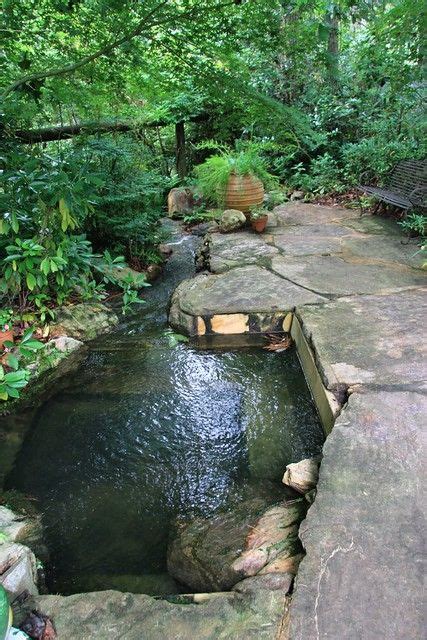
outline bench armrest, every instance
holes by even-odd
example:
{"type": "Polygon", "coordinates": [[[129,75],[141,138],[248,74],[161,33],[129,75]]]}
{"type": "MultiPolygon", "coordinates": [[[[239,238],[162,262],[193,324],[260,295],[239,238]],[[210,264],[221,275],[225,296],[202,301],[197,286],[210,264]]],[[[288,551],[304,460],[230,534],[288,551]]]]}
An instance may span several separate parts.
{"type": "Polygon", "coordinates": [[[370,176],[370,172],[368,171],[363,171],[359,176],[359,185],[361,186],[368,183],[369,185],[370,176]]]}
{"type": "Polygon", "coordinates": [[[422,208],[427,208],[427,187],[417,187],[409,194],[408,198],[414,206],[418,206],[422,208]]]}

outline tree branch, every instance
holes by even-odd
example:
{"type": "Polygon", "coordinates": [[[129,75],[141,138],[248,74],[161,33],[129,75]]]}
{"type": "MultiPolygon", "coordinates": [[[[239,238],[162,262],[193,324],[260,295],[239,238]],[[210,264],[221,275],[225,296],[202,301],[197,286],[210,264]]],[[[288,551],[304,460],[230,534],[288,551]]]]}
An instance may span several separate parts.
{"type": "Polygon", "coordinates": [[[76,62],[63,67],[27,75],[22,77],[7,87],[1,96],[3,99],[10,93],[26,83],[55,76],[65,75],[73,72],[85,65],[101,56],[109,53],[122,44],[141,34],[145,30],[147,30],[157,23],[146,22],[163,6],[167,4],[169,0],[163,0],[151,11],[142,18],[134,29],[127,34],[105,45],[92,54],[86,56],[76,62]]]}
{"type": "MultiPolygon", "coordinates": [[[[140,129],[162,127],[173,125],[175,122],[163,121],[155,121],[143,123],[100,121],[94,121],[68,125],[48,127],[29,130],[18,130],[14,131],[9,134],[10,139],[14,139],[26,144],[32,144],[70,139],[77,135],[84,134],[91,135],[99,133],[122,132],[134,131],[140,129]]],[[[188,122],[198,122],[206,120],[208,115],[203,113],[187,119],[188,122]]]]}
{"type": "MultiPolygon", "coordinates": [[[[1,99],[6,98],[9,94],[28,82],[64,75],[71,73],[102,56],[108,54],[116,48],[155,26],[174,21],[179,17],[190,18],[193,14],[201,9],[197,7],[183,14],[170,16],[162,20],[154,21],[150,22],[149,19],[159,11],[164,6],[170,1],[168,0],[163,0],[140,20],[134,29],[127,34],[105,45],[92,54],[86,56],[76,62],[60,68],[38,72],[24,76],[9,85],[0,96],[1,99]]],[[[235,4],[235,0],[230,0],[223,3],[219,3],[205,10],[209,12],[217,9],[221,9],[235,4]]]]}

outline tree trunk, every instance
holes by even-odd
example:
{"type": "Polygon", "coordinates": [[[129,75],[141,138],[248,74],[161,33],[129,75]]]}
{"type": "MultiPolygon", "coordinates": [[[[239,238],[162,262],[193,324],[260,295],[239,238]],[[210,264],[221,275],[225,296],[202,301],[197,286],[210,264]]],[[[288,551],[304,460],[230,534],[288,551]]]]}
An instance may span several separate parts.
{"type": "Polygon", "coordinates": [[[327,73],[329,81],[332,86],[336,86],[338,83],[338,70],[339,48],[339,20],[336,8],[333,6],[326,16],[326,24],[328,25],[329,31],[327,50],[327,73]]]}
{"type": "MultiPolygon", "coordinates": [[[[94,121],[96,122],[86,122],[69,125],[47,127],[29,130],[16,130],[7,133],[10,140],[15,140],[27,144],[31,144],[68,139],[81,134],[91,135],[99,133],[120,132],[125,132],[153,128],[171,126],[172,123],[165,121],[155,121],[143,123],[110,122],[94,121]]],[[[180,128],[182,135],[181,149],[184,172],[184,177],[186,174],[184,121],[175,125],[177,134],[177,169],[178,167],[178,128],[180,128]]],[[[208,119],[208,114],[203,113],[188,119],[192,122],[202,122],[208,119]]]]}
{"type": "Polygon", "coordinates": [[[183,120],[175,124],[176,150],[176,169],[179,177],[182,181],[186,177],[187,173],[186,153],[185,142],[185,126],[183,120]]]}

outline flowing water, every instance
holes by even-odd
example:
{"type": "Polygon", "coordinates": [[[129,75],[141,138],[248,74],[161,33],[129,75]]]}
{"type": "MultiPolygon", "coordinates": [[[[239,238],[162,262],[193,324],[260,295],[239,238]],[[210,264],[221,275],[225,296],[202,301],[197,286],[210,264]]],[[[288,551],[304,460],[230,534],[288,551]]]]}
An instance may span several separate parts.
{"type": "Polygon", "coordinates": [[[322,430],[294,350],[277,355],[252,347],[202,350],[185,342],[173,345],[167,331],[167,304],[172,291],[181,279],[192,275],[195,238],[188,236],[180,237],[175,230],[174,252],[161,279],[149,290],[143,311],[112,333],[93,342],[86,360],[36,412],[5,485],[36,497],[41,510],[51,559],[47,567],[49,590],[67,594],[92,589],[119,588],[157,594],[172,592],[177,588],[166,571],[166,546],[175,518],[212,514],[215,510],[228,508],[251,492],[269,493],[273,502],[284,489],[279,480],[287,463],[319,453],[323,440],[322,430]]]}

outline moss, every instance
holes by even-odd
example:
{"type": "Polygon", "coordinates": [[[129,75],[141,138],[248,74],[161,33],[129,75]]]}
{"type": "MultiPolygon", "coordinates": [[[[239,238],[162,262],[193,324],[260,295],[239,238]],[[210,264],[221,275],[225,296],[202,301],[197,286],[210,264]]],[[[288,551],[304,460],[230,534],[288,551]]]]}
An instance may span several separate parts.
{"type": "Polygon", "coordinates": [[[37,515],[38,511],[35,499],[16,490],[10,490],[8,491],[0,491],[0,505],[11,509],[14,513],[22,515],[31,516],[37,515]]]}

